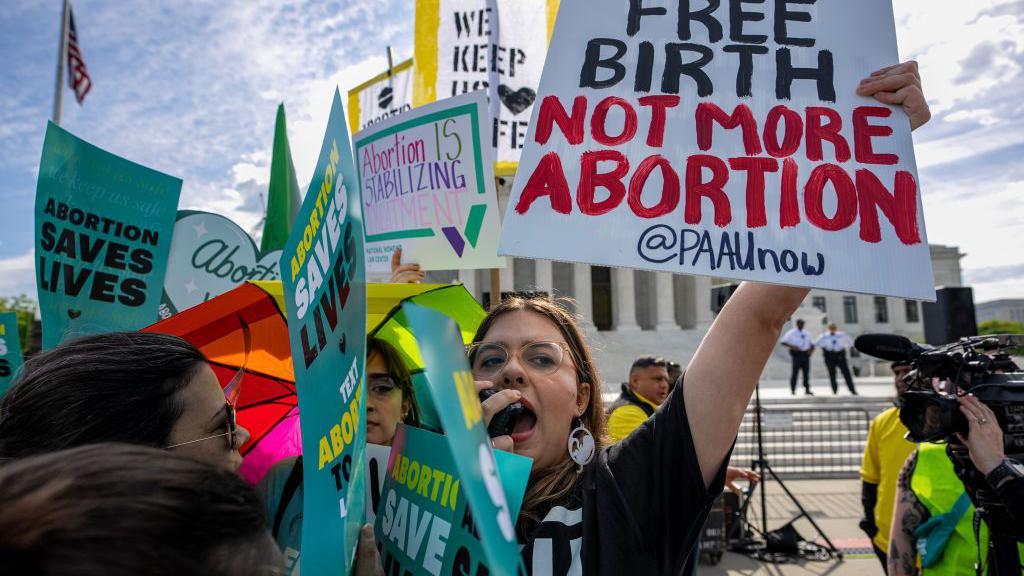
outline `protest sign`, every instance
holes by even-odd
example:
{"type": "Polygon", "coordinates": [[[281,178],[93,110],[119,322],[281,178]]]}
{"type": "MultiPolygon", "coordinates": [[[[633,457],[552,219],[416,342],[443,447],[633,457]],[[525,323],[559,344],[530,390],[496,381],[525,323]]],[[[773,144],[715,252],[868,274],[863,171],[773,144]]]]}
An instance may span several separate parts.
{"type": "Polygon", "coordinates": [[[494,268],[504,267],[504,259],[496,256],[500,223],[490,150],[483,146],[486,115],[484,93],[478,92],[444,100],[378,123],[355,135],[353,141],[367,237],[367,265],[369,273],[389,273],[392,252],[401,247],[404,260],[418,263],[423,270],[494,268]]]}
{"type": "Polygon", "coordinates": [[[413,97],[412,99],[413,60],[409,59],[348,91],[348,109],[349,125],[352,133],[359,132],[378,122],[408,111],[412,109],[413,97]]]}
{"type": "Polygon", "coordinates": [[[0,317],[0,397],[4,394],[12,383],[23,363],[23,359],[18,326],[18,317],[16,312],[1,312],[0,317]]]}
{"type": "MultiPolygon", "coordinates": [[[[532,459],[502,451],[494,451],[499,477],[506,494],[513,518],[517,517],[532,465],[532,459]]],[[[366,487],[366,523],[376,525],[376,512],[382,500],[392,447],[368,443],[366,447],[367,478],[366,487]]],[[[448,463],[441,469],[454,470],[443,436],[416,426],[418,431],[423,431],[430,435],[424,443],[436,447],[422,452],[429,453],[426,459],[433,459],[435,450],[448,463]]],[[[411,451],[410,446],[407,441],[404,445],[404,454],[413,460],[422,459],[411,451]]],[[[463,518],[458,513],[456,518],[463,518]]],[[[383,541],[383,536],[377,535],[383,541]]]]}
{"type": "MultiPolygon", "coordinates": [[[[506,494],[498,477],[494,454],[482,417],[482,410],[464,352],[458,325],[444,314],[415,304],[405,303],[402,308],[418,343],[434,404],[437,409],[456,472],[454,476],[460,480],[459,494],[464,495],[471,510],[484,555],[484,562],[494,574],[515,574],[520,563],[519,548],[514,529],[515,519],[506,494]]],[[[403,476],[400,472],[396,478],[400,483],[403,476]]]]}
{"type": "Polygon", "coordinates": [[[248,280],[271,281],[280,279],[278,264],[283,251],[277,250],[262,254],[254,241],[244,230],[231,220],[219,214],[188,210],[178,211],[171,245],[159,314],[163,319],[222,294],[248,280]]]}
{"type": "Polygon", "coordinates": [[[514,174],[526,137],[559,0],[416,0],[414,55],[414,105],[419,106],[441,99],[468,92],[486,90],[489,97],[490,141],[496,163],[495,171],[500,177],[514,174]]]}
{"type": "Polygon", "coordinates": [[[42,347],[46,349],[54,347],[67,337],[121,330],[136,330],[156,321],[181,185],[181,180],[131,162],[81,140],[53,123],[48,123],[39,170],[35,207],[35,246],[37,283],[42,327],[42,347]]]}
{"type": "Polygon", "coordinates": [[[707,3],[688,11],[685,3],[566,0],[562,3],[547,63],[529,135],[506,212],[499,254],[646,269],[933,300],[934,286],[908,118],[901,110],[855,94],[859,81],[872,71],[898,62],[891,0],[848,2],[790,1],[707,3]]]}
{"type": "Polygon", "coordinates": [[[361,214],[352,156],[340,93],[336,89],[321,151],[307,193],[281,257],[280,267],[301,418],[304,489],[302,552],[302,574],[347,574],[352,567],[365,505],[365,408],[364,388],[366,329],[366,293],[361,214]]]}
{"type": "Polygon", "coordinates": [[[390,457],[391,447],[367,443],[366,448],[366,462],[367,466],[365,520],[366,523],[376,525],[376,513],[384,487],[388,461],[390,457]]]}
{"type": "MultiPolygon", "coordinates": [[[[375,522],[375,535],[383,547],[381,558],[385,574],[410,574],[414,576],[438,576],[442,574],[515,574],[515,565],[493,565],[485,559],[481,534],[476,524],[472,507],[465,492],[467,483],[459,474],[453,460],[449,440],[444,436],[410,426],[399,426],[395,436],[375,522]]],[[[513,519],[517,516],[530,474],[532,459],[497,450],[495,458],[498,489],[504,492],[513,519]]]]}

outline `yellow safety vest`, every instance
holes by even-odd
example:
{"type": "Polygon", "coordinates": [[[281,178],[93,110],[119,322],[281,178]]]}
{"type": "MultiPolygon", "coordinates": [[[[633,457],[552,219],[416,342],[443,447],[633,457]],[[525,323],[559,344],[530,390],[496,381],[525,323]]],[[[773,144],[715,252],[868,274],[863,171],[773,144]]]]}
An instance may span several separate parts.
{"type": "MultiPolygon", "coordinates": [[[[946,452],[945,444],[920,444],[917,449],[917,461],[910,483],[911,490],[928,511],[932,517],[949,512],[966,489],[955,473],[953,464],[946,452]]],[[[974,574],[979,548],[974,535],[973,522],[975,508],[972,504],[960,518],[944,549],[940,560],[929,568],[922,568],[922,575],[965,575],[974,574]]],[[[982,522],[979,533],[981,557],[987,573],[988,553],[988,528],[982,522]]],[[[1024,546],[1018,545],[1019,552],[1024,563],[1024,546]]]]}

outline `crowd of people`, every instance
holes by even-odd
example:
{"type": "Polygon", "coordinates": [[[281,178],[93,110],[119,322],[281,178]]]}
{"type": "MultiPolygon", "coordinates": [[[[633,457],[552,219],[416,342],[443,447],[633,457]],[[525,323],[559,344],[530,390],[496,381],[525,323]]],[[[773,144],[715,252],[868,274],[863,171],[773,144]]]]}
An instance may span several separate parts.
{"type": "Polygon", "coordinates": [[[836,375],[837,368],[841,373],[849,392],[858,396],[847,360],[847,350],[853,347],[853,340],[845,333],[838,330],[836,323],[828,323],[827,330],[814,339],[805,328],[805,320],[797,319],[794,327],[785,333],[780,344],[789,350],[791,358],[791,369],[790,384],[791,394],[796,394],[796,388],[799,377],[802,373],[802,382],[806,395],[813,395],[810,385],[810,359],[815,349],[821,347],[824,359],[833,394],[839,393],[836,375]]]}
{"type": "MultiPolygon", "coordinates": [[[[0,572],[17,574],[91,574],[299,574],[302,519],[302,465],[296,460],[283,460],[253,489],[237,473],[248,432],[236,422],[234,405],[200,351],[178,337],[127,331],[74,339],[30,358],[0,407],[0,572]]],[[[554,299],[510,297],[490,309],[467,350],[477,389],[499,390],[481,403],[485,422],[514,402],[525,406],[510,434],[493,438],[494,447],[532,458],[532,470],[515,528],[526,570],[537,576],[576,574],[676,574],[694,570],[698,533],[716,496],[741,477],[756,483],[754,472],[727,467],[740,423],[762,371],[780,339],[782,329],[807,294],[807,289],[744,283],[718,315],[686,367],[654,356],[637,359],[618,399],[606,409],[592,351],[576,318],[554,299]],[[586,438],[595,451],[573,451],[569,438],[586,438]]],[[[865,522],[882,557],[888,545],[890,568],[905,561],[907,521],[892,521],[894,494],[912,491],[921,506],[896,499],[896,517],[935,515],[950,496],[916,488],[915,477],[940,473],[931,453],[921,448],[900,481],[893,477],[912,448],[895,442],[898,433],[890,412],[873,425],[864,475],[865,504],[873,513],[865,522]]],[[[389,446],[399,423],[417,427],[420,414],[408,370],[392,347],[373,339],[368,342],[365,380],[367,442],[389,446]]],[[[914,129],[929,119],[915,65],[908,63],[880,71],[859,86],[858,93],[905,107],[914,129]]],[[[815,344],[825,350],[834,392],[837,367],[855,394],[843,352],[847,344],[832,326],[815,344]]],[[[808,394],[807,361],[815,345],[799,326],[782,340],[794,355],[793,392],[801,369],[808,394]]],[[[356,563],[357,575],[383,573],[370,525],[361,534],[356,563]]],[[[418,266],[398,263],[394,281],[422,281],[418,266]]]]}

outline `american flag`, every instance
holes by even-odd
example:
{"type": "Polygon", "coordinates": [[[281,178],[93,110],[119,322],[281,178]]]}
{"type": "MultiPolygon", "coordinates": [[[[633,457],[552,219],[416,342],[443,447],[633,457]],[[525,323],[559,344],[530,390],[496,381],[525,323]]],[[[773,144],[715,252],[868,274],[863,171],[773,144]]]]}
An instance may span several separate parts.
{"type": "Polygon", "coordinates": [[[91,88],[92,84],[81,52],[78,43],[73,13],[69,4],[69,21],[67,41],[67,63],[69,72],[68,77],[69,86],[74,92],[77,100],[80,105],[91,88]]]}

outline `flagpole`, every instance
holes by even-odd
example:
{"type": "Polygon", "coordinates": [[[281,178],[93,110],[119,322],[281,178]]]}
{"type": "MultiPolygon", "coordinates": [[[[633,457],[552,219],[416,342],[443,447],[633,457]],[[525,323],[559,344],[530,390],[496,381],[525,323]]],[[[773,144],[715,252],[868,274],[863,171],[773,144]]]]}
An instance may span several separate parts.
{"type": "Polygon", "coordinates": [[[56,78],[54,100],[54,105],[52,119],[54,123],[59,125],[61,120],[62,100],[64,77],[64,68],[67,57],[67,32],[69,16],[70,12],[69,7],[69,0],[63,0],[63,7],[62,20],[60,32],[56,78]]]}

